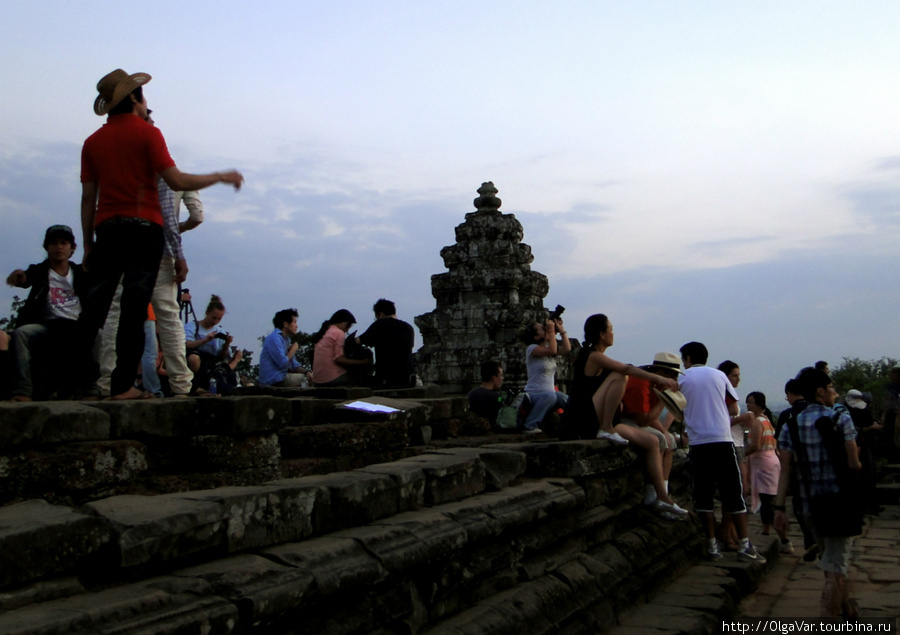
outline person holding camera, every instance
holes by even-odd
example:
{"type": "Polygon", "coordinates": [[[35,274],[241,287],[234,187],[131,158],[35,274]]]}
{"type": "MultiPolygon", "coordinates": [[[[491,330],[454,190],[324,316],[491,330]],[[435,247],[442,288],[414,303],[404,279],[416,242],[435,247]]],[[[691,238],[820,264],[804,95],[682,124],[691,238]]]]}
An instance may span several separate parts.
{"type": "Polygon", "coordinates": [[[532,407],[523,424],[526,434],[537,434],[542,433],[541,425],[546,414],[552,409],[565,408],[569,396],[556,390],[555,377],[557,366],[556,356],[568,354],[571,350],[571,343],[567,335],[560,315],[562,307],[557,307],[545,323],[535,322],[526,327],[521,338],[526,347],[526,365],[528,378],[524,391],[531,402],[532,407]],[[557,335],[562,336],[558,342],[557,335]]]}
{"type": "Polygon", "coordinates": [[[203,319],[185,325],[185,333],[188,365],[194,374],[191,390],[196,394],[202,394],[214,379],[217,393],[228,394],[237,384],[237,378],[234,369],[243,357],[242,351],[237,350],[233,356],[229,356],[233,337],[223,330],[220,324],[226,311],[220,297],[213,294],[207,307],[203,319]]]}

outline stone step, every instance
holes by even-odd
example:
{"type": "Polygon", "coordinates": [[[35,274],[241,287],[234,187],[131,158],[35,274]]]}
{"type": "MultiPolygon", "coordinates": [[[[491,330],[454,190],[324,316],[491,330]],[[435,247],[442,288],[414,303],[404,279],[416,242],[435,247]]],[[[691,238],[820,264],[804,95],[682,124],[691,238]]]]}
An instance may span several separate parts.
{"type": "MultiPolygon", "coordinates": [[[[687,555],[698,553],[695,522],[666,522],[631,504],[587,509],[585,492],[574,480],[557,478],[522,483],[417,510],[401,511],[320,536],[254,549],[252,538],[243,543],[244,552],[208,560],[129,584],[93,591],[70,584],[39,604],[21,605],[0,613],[0,633],[41,635],[60,632],[258,634],[301,629],[306,633],[350,634],[405,623],[409,632],[449,633],[464,632],[559,632],[555,625],[589,624],[591,633],[612,625],[628,604],[644,601],[643,582],[649,578],[662,585],[688,567],[687,555]],[[65,588],[77,594],[64,597],[65,588]]],[[[434,471],[438,466],[406,467],[405,475],[412,507],[428,496],[415,470],[434,471]]],[[[191,493],[204,506],[229,505],[236,508],[242,492],[191,493]]],[[[145,531],[134,539],[132,555],[156,558],[160,552],[147,543],[139,550],[137,538],[152,539],[152,532],[145,531]]],[[[133,523],[147,512],[136,506],[116,517],[133,523]]],[[[349,481],[322,488],[339,488],[348,496],[357,487],[349,481]]],[[[492,463],[510,468],[509,457],[495,456],[492,463]]],[[[252,526],[256,513],[247,506],[243,518],[252,526]]],[[[170,509],[172,519],[182,513],[183,500],[170,509]]],[[[15,607],[15,594],[7,593],[7,606],[15,607]]],[[[282,531],[290,531],[291,519],[283,518],[282,531]]],[[[514,471],[492,477],[505,482],[514,471]]]]}
{"type": "Polygon", "coordinates": [[[232,487],[152,496],[120,495],[89,503],[79,511],[38,500],[0,507],[0,577],[0,584],[22,584],[49,574],[78,574],[88,562],[100,561],[111,574],[200,558],[208,558],[331,533],[424,507],[458,501],[487,491],[505,488],[525,472],[525,455],[496,449],[460,449],[431,453],[347,472],[272,481],[260,486],[232,487]],[[55,547],[58,543],[65,549],[60,555],[55,547]],[[29,536],[39,537],[30,544],[29,536]]]}

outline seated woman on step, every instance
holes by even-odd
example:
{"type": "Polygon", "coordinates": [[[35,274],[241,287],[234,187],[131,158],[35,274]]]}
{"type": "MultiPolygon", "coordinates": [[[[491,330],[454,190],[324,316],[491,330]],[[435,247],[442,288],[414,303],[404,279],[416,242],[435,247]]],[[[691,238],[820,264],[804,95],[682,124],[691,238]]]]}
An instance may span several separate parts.
{"type": "Polygon", "coordinates": [[[561,424],[560,439],[604,439],[620,445],[632,443],[645,451],[647,473],[656,491],[655,507],[662,512],[679,516],[687,514],[669,495],[664,484],[662,462],[658,439],[651,433],[632,426],[621,424],[614,426],[614,418],[624,395],[629,375],[640,378],[663,389],[678,390],[678,384],[674,379],[646,371],[634,366],[613,360],[604,353],[614,343],[613,326],[604,314],[594,314],[584,322],[585,340],[574,366],[574,379],[568,405],[561,424]]]}

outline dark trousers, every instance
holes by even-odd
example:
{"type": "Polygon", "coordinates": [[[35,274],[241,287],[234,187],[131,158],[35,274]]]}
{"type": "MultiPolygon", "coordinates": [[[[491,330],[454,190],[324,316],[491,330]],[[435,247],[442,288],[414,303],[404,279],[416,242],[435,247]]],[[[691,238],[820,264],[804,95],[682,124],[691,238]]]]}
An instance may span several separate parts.
{"type": "MultiPolygon", "coordinates": [[[[144,326],[164,247],[163,227],[155,224],[148,225],[115,219],[97,226],[95,243],[87,261],[87,283],[80,320],[85,336],[84,345],[88,347],[88,357],[98,331],[104,324],[120,278],[123,286],[120,317],[116,340],[117,363],[111,377],[110,395],[116,395],[125,392],[134,385],[144,346],[144,326]]],[[[99,374],[99,368],[90,373],[90,383],[95,382],[99,374]]]]}

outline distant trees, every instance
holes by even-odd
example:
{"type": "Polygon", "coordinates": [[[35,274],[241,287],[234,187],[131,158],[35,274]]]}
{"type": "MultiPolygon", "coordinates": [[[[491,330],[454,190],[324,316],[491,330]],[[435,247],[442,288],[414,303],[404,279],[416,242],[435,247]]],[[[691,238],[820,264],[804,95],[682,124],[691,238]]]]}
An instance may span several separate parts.
{"type": "Polygon", "coordinates": [[[886,357],[876,360],[862,360],[858,358],[849,358],[845,357],[840,365],[832,370],[831,374],[837,391],[842,395],[851,389],[855,389],[872,394],[872,410],[877,418],[883,410],[887,384],[889,380],[890,371],[894,368],[900,366],[900,361],[894,358],[886,357]]]}
{"type": "Polygon", "coordinates": [[[20,299],[18,295],[14,295],[12,300],[9,317],[0,318],[0,330],[11,331],[15,330],[19,311],[25,303],[25,299],[20,299]]]}

